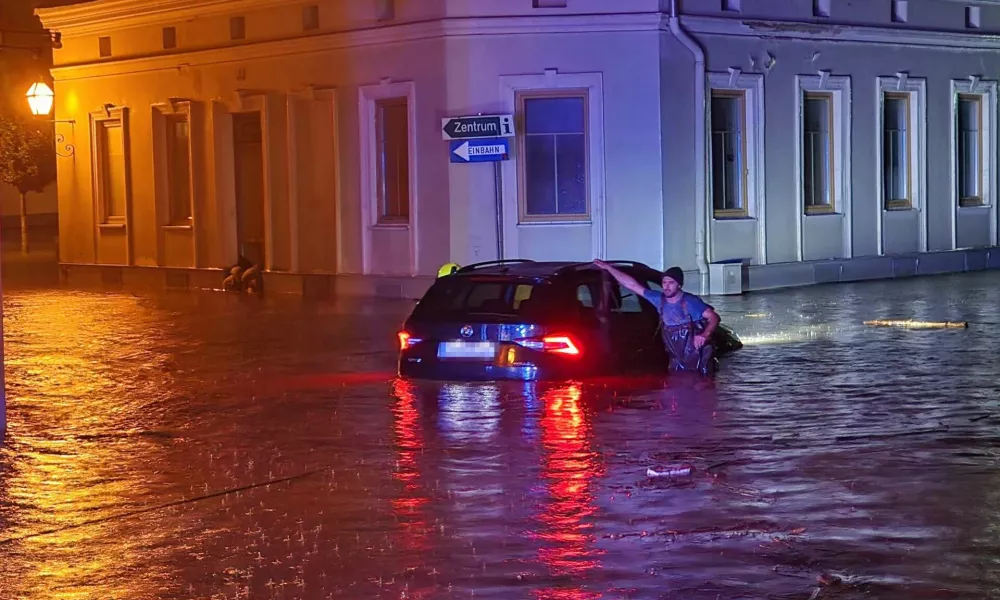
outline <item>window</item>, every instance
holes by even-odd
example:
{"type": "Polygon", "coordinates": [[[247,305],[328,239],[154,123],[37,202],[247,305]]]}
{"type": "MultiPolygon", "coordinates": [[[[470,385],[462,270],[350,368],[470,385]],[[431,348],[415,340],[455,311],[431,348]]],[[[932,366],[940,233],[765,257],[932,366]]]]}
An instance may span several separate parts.
{"type": "Polygon", "coordinates": [[[960,95],[958,99],[957,122],[957,178],[959,203],[964,206],[983,204],[982,184],[983,178],[983,124],[982,97],[975,95],[960,95]]]}
{"type": "Polygon", "coordinates": [[[828,93],[812,93],[806,92],[802,102],[802,137],[803,193],[806,213],[831,212],[835,211],[833,174],[834,166],[834,152],[832,131],[833,111],[832,95],[828,93]]]}
{"type": "Polygon", "coordinates": [[[971,208],[992,206],[996,191],[996,139],[997,81],[981,81],[978,77],[951,81],[952,103],[952,185],[953,205],[959,208],[971,208]]]}
{"type": "Polygon", "coordinates": [[[395,15],[395,0],[375,0],[375,5],[376,19],[379,21],[385,21],[392,20],[395,15]]]}
{"type": "Polygon", "coordinates": [[[813,13],[814,17],[828,18],[831,14],[831,0],[813,0],[813,13]]]}
{"type": "Polygon", "coordinates": [[[413,311],[416,317],[459,317],[463,315],[483,313],[537,317],[551,316],[566,310],[567,303],[558,297],[557,286],[521,282],[516,280],[480,279],[468,277],[454,277],[438,279],[413,311]]]}
{"type": "Polygon", "coordinates": [[[588,112],[588,98],[586,92],[567,91],[558,93],[518,93],[517,98],[517,113],[523,128],[521,138],[518,165],[521,171],[520,184],[519,220],[524,221],[581,220],[589,217],[588,146],[587,116],[588,112]]]}
{"type": "Polygon", "coordinates": [[[176,31],[176,27],[171,26],[162,28],[162,45],[163,49],[171,49],[176,48],[177,44],[176,31]]]}
{"type": "Polygon", "coordinates": [[[174,114],[165,117],[165,122],[169,217],[171,225],[181,225],[190,224],[192,218],[191,195],[190,124],[187,114],[174,114]]]}
{"type": "Polygon", "coordinates": [[[764,76],[760,74],[744,74],[735,69],[728,73],[708,73],[711,91],[709,109],[710,134],[708,151],[711,162],[711,195],[713,202],[713,215],[715,219],[740,218],[755,218],[762,213],[764,192],[763,165],[763,133],[764,117],[763,96],[764,76]]]}
{"type": "Polygon", "coordinates": [[[409,127],[408,104],[406,97],[379,99],[375,102],[376,162],[379,222],[407,222],[409,218],[410,199],[409,180],[409,127]]]}
{"type": "Polygon", "coordinates": [[[93,170],[95,198],[99,217],[99,224],[110,225],[126,225],[128,218],[128,187],[125,118],[122,109],[117,109],[109,116],[102,112],[92,117],[93,155],[94,159],[93,170]]]}
{"type": "Polygon", "coordinates": [[[302,8],[302,27],[304,31],[309,31],[319,29],[320,24],[319,5],[307,5],[302,8]]]}
{"type": "Polygon", "coordinates": [[[797,190],[804,217],[835,214],[849,215],[851,200],[851,78],[844,76],[832,76],[823,70],[819,76],[796,76],[796,88],[798,107],[795,138],[797,159],[795,167],[799,184],[797,190]]]}
{"type": "Polygon", "coordinates": [[[895,77],[880,77],[877,81],[879,103],[876,122],[878,146],[876,159],[881,168],[878,192],[883,210],[907,210],[924,206],[925,190],[924,174],[926,159],[925,108],[926,104],[926,79],[909,78],[902,74],[895,77]]]}
{"type": "Polygon", "coordinates": [[[891,18],[892,22],[901,23],[906,23],[908,19],[908,0],[892,0],[891,9],[891,18]]]}
{"type": "Polygon", "coordinates": [[[111,57],[112,53],[111,38],[108,36],[103,36],[98,38],[99,46],[99,56],[103,58],[104,57],[111,57]]]}
{"type": "Polygon", "coordinates": [[[235,16],[230,18],[230,39],[234,41],[245,39],[246,32],[245,29],[245,16],[235,16]]]}
{"type": "Polygon", "coordinates": [[[882,180],[884,205],[887,209],[911,207],[910,182],[910,153],[911,141],[909,129],[910,115],[909,94],[885,93],[883,97],[882,122],[882,180]]]}
{"type": "Polygon", "coordinates": [[[711,98],[711,161],[713,208],[716,216],[742,216],[746,214],[746,148],[744,132],[745,128],[745,93],[737,91],[725,91],[713,90],[711,98]]]}
{"type": "Polygon", "coordinates": [[[979,6],[967,6],[965,9],[965,19],[967,28],[979,28],[981,25],[981,14],[979,6]]]}

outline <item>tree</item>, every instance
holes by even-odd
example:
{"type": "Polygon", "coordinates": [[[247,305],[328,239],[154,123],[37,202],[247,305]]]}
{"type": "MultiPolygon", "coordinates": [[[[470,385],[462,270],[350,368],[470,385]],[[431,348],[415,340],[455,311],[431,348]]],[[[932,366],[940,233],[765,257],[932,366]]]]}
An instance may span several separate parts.
{"type": "Polygon", "coordinates": [[[0,116],[0,181],[14,187],[20,194],[21,253],[28,254],[27,219],[27,194],[31,192],[40,193],[50,183],[55,180],[56,174],[55,142],[49,126],[32,122],[19,117],[0,116]]]}

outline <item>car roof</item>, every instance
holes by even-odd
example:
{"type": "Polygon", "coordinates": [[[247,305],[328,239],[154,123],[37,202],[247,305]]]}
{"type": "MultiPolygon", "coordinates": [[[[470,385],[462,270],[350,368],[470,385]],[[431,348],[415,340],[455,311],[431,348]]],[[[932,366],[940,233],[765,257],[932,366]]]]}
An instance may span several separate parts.
{"type": "MultiPolygon", "coordinates": [[[[598,268],[590,262],[551,261],[511,260],[492,261],[468,265],[459,269],[453,276],[481,275],[542,278],[549,277],[573,271],[594,271],[598,268]]],[[[621,267],[634,267],[647,270],[655,270],[645,264],[632,261],[607,261],[611,264],[621,267]]]]}

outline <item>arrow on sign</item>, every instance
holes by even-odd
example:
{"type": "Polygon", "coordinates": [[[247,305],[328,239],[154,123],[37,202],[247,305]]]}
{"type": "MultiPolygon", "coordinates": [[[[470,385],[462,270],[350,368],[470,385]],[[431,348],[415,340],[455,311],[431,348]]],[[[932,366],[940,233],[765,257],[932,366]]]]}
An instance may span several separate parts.
{"type": "Polygon", "coordinates": [[[454,154],[455,154],[467,162],[469,159],[469,143],[466,141],[461,144],[453,150],[454,154]]]}

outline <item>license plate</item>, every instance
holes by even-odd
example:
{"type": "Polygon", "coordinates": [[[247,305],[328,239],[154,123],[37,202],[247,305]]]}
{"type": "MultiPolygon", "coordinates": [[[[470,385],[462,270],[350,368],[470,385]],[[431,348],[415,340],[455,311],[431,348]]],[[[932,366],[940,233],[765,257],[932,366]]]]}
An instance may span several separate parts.
{"type": "Polygon", "coordinates": [[[438,358],[485,359],[492,360],[496,354],[496,344],[493,342],[450,341],[439,344],[438,349],[438,358]]]}

